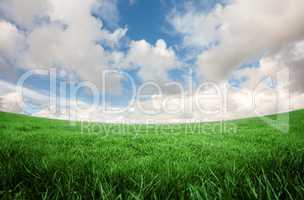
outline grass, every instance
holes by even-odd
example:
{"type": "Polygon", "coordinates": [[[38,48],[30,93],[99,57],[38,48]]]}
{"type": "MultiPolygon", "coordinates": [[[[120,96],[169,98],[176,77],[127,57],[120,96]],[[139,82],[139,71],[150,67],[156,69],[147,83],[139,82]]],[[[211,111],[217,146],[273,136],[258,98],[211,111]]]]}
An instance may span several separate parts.
{"type": "Polygon", "coordinates": [[[247,119],[227,122],[223,126],[218,123],[213,123],[169,125],[135,125],[91,124],[70,123],[65,121],[43,119],[5,113],[0,113],[0,198],[5,199],[304,199],[304,111],[297,111],[285,114],[290,116],[290,126],[289,133],[283,133],[268,125],[258,118],[247,119]]]}

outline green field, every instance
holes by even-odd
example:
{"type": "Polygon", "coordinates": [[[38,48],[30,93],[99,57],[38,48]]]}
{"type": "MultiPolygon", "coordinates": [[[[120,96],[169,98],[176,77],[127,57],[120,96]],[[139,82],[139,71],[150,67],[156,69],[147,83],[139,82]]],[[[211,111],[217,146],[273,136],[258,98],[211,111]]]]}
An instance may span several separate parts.
{"type": "Polygon", "coordinates": [[[73,124],[64,121],[35,118],[14,114],[0,113],[0,198],[5,199],[304,199],[304,111],[297,111],[289,113],[290,119],[290,128],[289,133],[283,133],[268,125],[258,118],[247,119],[227,122],[223,125],[216,123],[208,123],[185,125],[141,125],[87,124],[83,126],[79,123],[73,124]]]}

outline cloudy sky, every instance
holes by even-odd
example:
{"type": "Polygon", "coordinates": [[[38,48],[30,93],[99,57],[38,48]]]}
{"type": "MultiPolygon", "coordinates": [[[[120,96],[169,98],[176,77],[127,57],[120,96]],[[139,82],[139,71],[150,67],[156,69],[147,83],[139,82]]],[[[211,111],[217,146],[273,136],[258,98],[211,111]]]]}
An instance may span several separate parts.
{"type": "Polygon", "coordinates": [[[202,0],[198,1],[192,0],[85,0],[0,0],[0,110],[38,116],[76,120],[84,120],[118,122],[162,122],[208,121],[239,118],[275,113],[304,108],[304,11],[304,0],[287,1],[269,0],[202,0]]]}

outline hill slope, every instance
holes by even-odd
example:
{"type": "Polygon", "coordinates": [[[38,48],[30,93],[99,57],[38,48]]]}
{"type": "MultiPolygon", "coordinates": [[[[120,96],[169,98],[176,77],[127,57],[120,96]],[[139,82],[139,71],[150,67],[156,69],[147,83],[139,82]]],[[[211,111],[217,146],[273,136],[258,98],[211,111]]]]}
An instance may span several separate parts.
{"type": "Polygon", "coordinates": [[[234,121],[223,123],[212,123],[180,125],[145,125],[84,124],[28,117],[14,114],[0,113],[0,197],[7,199],[17,198],[22,199],[112,199],[116,198],[131,199],[212,199],[216,198],[223,199],[239,198],[248,199],[273,199],[277,198],[294,199],[304,199],[304,111],[296,111],[282,115],[290,114],[289,133],[282,133],[257,118],[234,121]]]}

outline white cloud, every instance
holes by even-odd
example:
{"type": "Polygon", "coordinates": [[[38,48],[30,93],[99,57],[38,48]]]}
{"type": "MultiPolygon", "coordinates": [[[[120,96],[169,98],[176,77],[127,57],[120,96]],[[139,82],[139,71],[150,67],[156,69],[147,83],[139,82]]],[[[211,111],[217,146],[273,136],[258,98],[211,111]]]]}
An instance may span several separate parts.
{"type": "Polygon", "coordinates": [[[32,90],[28,88],[24,88],[22,93],[19,87],[6,82],[0,81],[0,110],[8,112],[24,113],[42,117],[80,121],[104,122],[117,123],[166,123],[197,122],[214,121],[236,119],[247,117],[261,116],[262,115],[288,111],[296,109],[303,108],[304,94],[293,94],[289,97],[289,93],[282,88],[270,88],[264,85],[256,93],[245,88],[240,90],[227,87],[228,93],[224,93],[225,84],[219,85],[220,89],[216,91],[211,86],[191,94],[167,96],[157,95],[148,100],[140,100],[126,109],[118,107],[91,105],[75,99],[68,100],[63,97],[58,96],[59,100],[55,105],[51,104],[55,97],[32,90]],[[34,111],[28,109],[29,105],[36,105],[41,109],[34,111]],[[226,103],[225,94],[228,100],[226,103]],[[254,96],[256,101],[252,100],[254,96]],[[277,93],[281,95],[276,96],[277,93]]]}
{"type": "MultiPolygon", "coordinates": [[[[139,75],[144,80],[162,81],[168,80],[167,71],[178,66],[174,50],[167,47],[166,42],[160,39],[156,42],[155,46],[150,44],[144,40],[130,42],[130,48],[127,53],[119,51],[121,40],[126,36],[127,28],[117,28],[112,32],[105,28],[101,20],[92,16],[92,12],[98,13],[103,15],[102,20],[116,21],[117,14],[116,1],[104,1],[90,0],[86,1],[78,0],[46,0],[42,6],[42,1],[32,0],[27,6],[28,10],[23,10],[15,7],[16,2],[6,2],[1,5],[4,13],[10,16],[23,16],[26,21],[20,20],[17,22],[29,28],[23,37],[19,36],[19,31],[13,24],[9,30],[15,34],[8,33],[10,38],[4,38],[6,47],[2,47],[14,54],[16,54],[16,48],[20,48],[22,43],[25,43],[26,48],[22,48],[23,52],[17,55],[11,55],[5,57],[16,57],[13,64],[28,69],[45,68],[43,69],[58,68],[64,68],[69,72],[77,74],[81,80],[89,81],[101,88],[101,76],[102,70],[121,69],[124,67],[134,68],[134,65],[140,66],[139,75]],[[35,17],[43,15],[49,19],[41,23],[35,23],[35,17]],[[30,6],[38,6],[37,9],[29,9],[30,6]],[[113,17],[109,12],[114,11],[113,17]],[[11,9],[4,10],[7,6],[11,9]],[[111,47],[109,52],[107,47],[111,47]],[[105,44],[107,48],[102,47],[105,44]],[[107,19],[103,19],[106,15],[107,19]]],[[[114,90],[121,90],[121,79],[110,83],[114,90]]]]}
{"type": "Polygon", "coordinates": [[[25,46],[25,38],[24,33],[18,30],[15,25],[0,19],[0,68],[2,77],[5,77],[9,79],[15,79],[16,77],[16,68],[11,64],[15,63],[18,57],[22,51],[25,46]]]}
{"type": "Polygon", "coordinates": [[[103,42],[112,48],[119,46],[121,40],[126,34],[128,30],[127,28],[118,28],[120,29],[116,29],[114,32],[110,32],[106,30],[105,29],[102,33],[102,38],[103,42]]]}
{"type": "Polygon", "coordinates": [[[234,116],[253,116],[251,107],[245,104],[252,101],[249,94],[256,90],[267,92],[264,94],[260,94],[257,108],[260,113],[266,114],[284,111],[301,107],[303,104],[299,103],[303,97],[304,87],[303,74],[304,58],[303,47],[304,33],[303,12],[304,2],[300,0],[290,1],[286,1],[278,3],[276,0],[254,1],[248,0],[234,0],[224,7],[218,6],[207,14],[198,11],[194,9],[188,9],[186,13],[182,14],[177,12],[172,14],[169,19],[176,31],[182,34],[184,38],[184,45],[191,47],[203,47],[211,42],[217,42],[217,45],[204,51],[197,56],[198,73],[202,79],[220,82],[226,81],[231,77],[240,81],[240,87],[237,92],[229,96],[233,99],[231,107],[244,107],[232,115],[234,116]],[[255,68],[245,68],[237,69],[238,66],[247,62],[260,58],[260,66],[255,68]],[[275,92],[280,92],[279,103],[275,101],[273,96],[275,92]],[[269,82],[272,77],[278,78],[273,83],[269,82]],[[289,100],[292,104],[289,107],[289,100]],[[269,88],[273,84],[273,88],[269,88]]]}
{"type": "Polygon", "coordinates": [[[1,20],[0,21],[0,55],[1,57],[4,56],[8,58],[11,57],[15,57],[15,54],[22,49],[19,49],[24,45],[22,45],[24,42],[24,35],[12,24],[8,22],[1,20]]]}
{"type": "Polygon", "coordinates": [[[206,46],[210,43],[218,39],[219,35],[217,29],[217,27],[221,25],[220,14],[222,10],[222,6],[218,5],[214,9],[211,13],[199,12],[192,6],[188,7],[187,11],[185,13],[181,13],[175,10],[169,15],[168,19],[169,23],[173,26],[174,30],[179,33],[183,35],[183,45],[186,47],[197,47],[202,48],[200,47],[206,46]]]}
{"type": "Polygon", "coordinates": [[[255,1],[247,0],[236,0],[231,4],[222,9],[220,19],[222,25],[219,31],[219,45],[212,49],[201,54],[198,58],[198,64],[201,75],[209,79],[221,79],[227,77],[234,68],[250,59],[256,58],[262,55],[273,55],[292,44],[304,39],[304,29],[303,22],[304,14],[302,10],[304,4],[303,0],[285,1],[279,3],[275,0],[255,1]]]}
{"type": "Polygon", "coordinates": [[[176,31],[182,34],[184,39],[184,45],[189,46],[202,47],[211,42],[218,42],[218,45],[200,54],[197,59],[197,63],[201,77],[211,80],[222,80],[227,78],[236,67],[243,63],[261,56],[269,56],[274,55],[291,45],[304,39],[304,26],[303,21],[304,15],[303,10],[304,4],[303,0],[286,1],[278,3],[277,0],[254,1],[250,0],[234,0],[224,7],[220,5],[217,6],[207,14],[199,11],[190,7],[185,13],[173,12],[169,18],[169,20],[174,27],[176,31]]]}
{"type": "Polygon", "coordinates": [[[5,14],[5,17],[10,19],[11,20],[15,23],[23,27],[27,28],[31,28],[34,26],[34,22],[35,18],[40,17],[45,17],[47,12],[50,8],[49,1],[47,0],[29,0],[25,1],[15,0],[3,0],[1,1],[0,2],[0,11],[5,14]]]}
{"type": "Polygon", "coordinates": [[[253,89],[262,82],[267,83],[267,77],[277,77],[279,80],[275,84],[290,90],[290,92],[295,93],[304,93],[304,82],[302,77],[304,73],[304,68],[303,70],[304,63],[304,59],[303,42],[299,42],[294,45],[290,45],[276,54],[263,57],[260,61],[260,66],[255,68],[244,68],[237,70],[233,72],[233,78],[239,79],[245,76],[246,80],[241,85],[242,88],[253,89]],[[280,72],[285,71],[285,74],[280,72]]]}
{"type": "Polygon", "coordinates": [[[99,17],[104,21],[110,26],[113,28],[114,27],[118,27],[119,21],[119,12],[117,6],[117,0],[97,0],[96,6],[93,9],[94,14],[99,17]]]}
{"type": "Polygon", "coordinates": [[[179,63],[174,51],[170,48],[168,48],[164,40],[159,39],[154,46],[150,44],[144,40],[136,41],[132,41],[130,44],[130,48],[127,55],[127,60],[131,66],[140,66],[139,74],[141,78],[142,77],[144,81],[155,81],[159,83],[164,82],[168,80],[168,70],[178,67],[179,63]]]}
{"type": "Polygon", "coordinates": [[[28,88],[24,87],[20,87],[10,83],[0,80],[0,110],[2,111],[20,113],[26,113],[26,107],[30,101],[31,104],[38,105],[44,107],[48,106],[50,102],[49,97],[43,94],[28,88]]]}
{"type": "Polygon", "coordinates": [[[0,96],[0,111],[10,112],[17,113],[21,113],[23,111],[22,106],[23,105],[22,98],[19,94],[15,93],[10,93],[3,96],[0,96]]]}
{"type": "MultiPolygon", "coordinates": [[[[101,76],[102,70],[116,68],[123,56],[117,56],[120,54],[116,51],[116,47],[126,33],[127,29],[119,28],[111,32],[104,28],[101,21],[91,15],[92,9],[98,5],[95,0],[81,1],[83,0],[68,0],[64,1],[58,0],[46,0],[48,1],[32,0],[28,1],[24,7],[14,0],[15,1],[5,1],[0,3],[0,8],[3,13],[7,15],[4,19],[8,18],[20,26],[26,27],[27,29],[24,34],[18,30],[16,26],[4,20],[1,21],[1,35],[0,44],[1,42],[0,52],[2,57],[1,62],[7,65],[15,65],[28,69],[44,68],[48,69],[57,67],[66,69],[77,74],[81,80],[91,81],[99,87],[101,83],[101,76]],[[103,41],[110,45],[114,49],[110,52],[105,50],[99,43],[103,41]],[[40,16],[43,16],[48,19],[42,23],[38,23],[35,19],[40,16]],[[8,58],[11,62],[7,63],[8,58]]],[[[108,5],[106,1],[101,5],[108,5]]],[[[4,70],[10,70],[6,66],[4,70]]],[[[117,84],[112,87],[118,88],[117,84]]],[[[120,85],[119,81],[115,82],[120,85]]]]}

